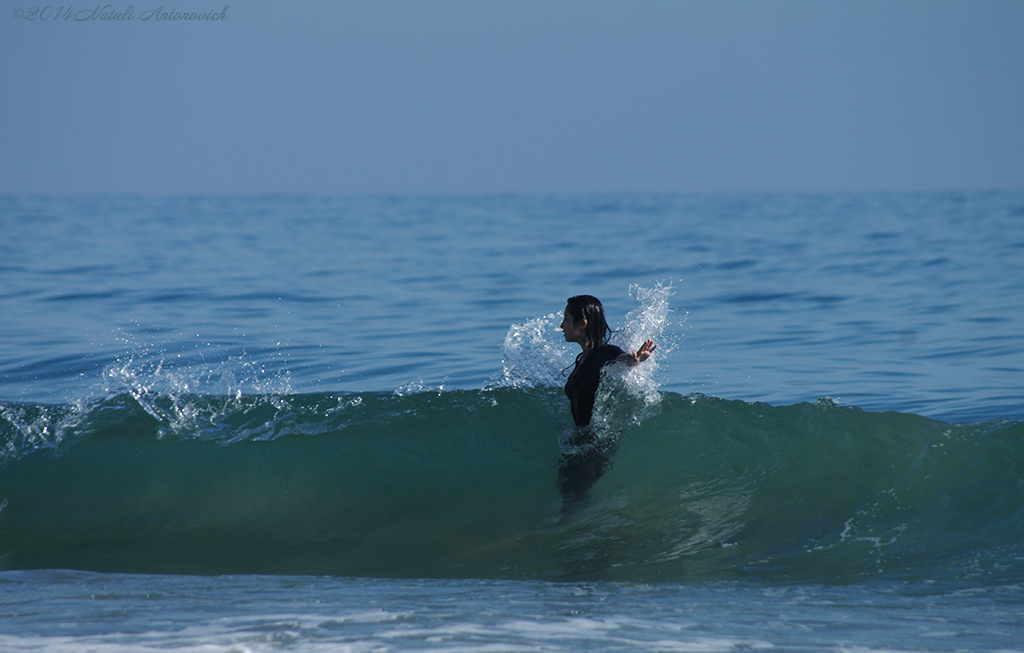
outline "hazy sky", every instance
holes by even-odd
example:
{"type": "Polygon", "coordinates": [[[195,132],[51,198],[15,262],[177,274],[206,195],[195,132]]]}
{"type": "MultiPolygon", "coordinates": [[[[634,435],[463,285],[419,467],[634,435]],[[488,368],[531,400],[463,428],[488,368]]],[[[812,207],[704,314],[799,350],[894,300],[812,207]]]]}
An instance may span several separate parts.
{"type": "Polygon", "coordinates": [[[142,20],[155,9],[221,13],[225,3],[196,0],[118,3],[101,10],[131,17],[121,21],[88,19],[96,4],[73,5],[75,16],[33,21],[29,2],[5,0],[0,20],[0,192],[289,192],[694,191],[1024,189],[1024,1],[726,1],[396,0],[230,3],[222,21],[142,20]]]}

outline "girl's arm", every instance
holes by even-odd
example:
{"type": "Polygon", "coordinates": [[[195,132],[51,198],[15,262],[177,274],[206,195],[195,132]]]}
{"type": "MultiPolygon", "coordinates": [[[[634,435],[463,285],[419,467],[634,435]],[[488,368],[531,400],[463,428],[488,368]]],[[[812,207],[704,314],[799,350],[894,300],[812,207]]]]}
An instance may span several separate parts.
{"type": "Polygon", "coordinates": [[[639,349],[630,353],[623,353],[616,358],[616,362],[624,362],[631,366],[636,365],[646,360],[658,346],[652,342],[654,341],[649,339],[642,344],[639,349]]]}

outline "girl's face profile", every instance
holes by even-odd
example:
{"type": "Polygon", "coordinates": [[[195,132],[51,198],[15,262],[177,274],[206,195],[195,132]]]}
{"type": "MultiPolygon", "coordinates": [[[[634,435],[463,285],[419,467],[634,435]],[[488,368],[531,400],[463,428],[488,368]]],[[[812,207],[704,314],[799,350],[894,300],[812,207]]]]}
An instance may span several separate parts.
{"type": "Polygon", "coordinates": [[[560,326],[561,329],[567,342],[576,342],[582,344],[586,333],[586,320],[581,320],[577,323],[570,314],[567,306],[564,313],[564,318],[560,326]]]}

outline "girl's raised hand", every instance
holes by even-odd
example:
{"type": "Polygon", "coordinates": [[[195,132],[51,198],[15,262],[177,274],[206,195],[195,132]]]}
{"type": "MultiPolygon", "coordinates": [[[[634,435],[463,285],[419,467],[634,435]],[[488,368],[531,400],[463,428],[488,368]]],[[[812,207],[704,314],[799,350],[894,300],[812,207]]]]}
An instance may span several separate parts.
{"type": "Polygon", "coordinates": [[[658,346],[652,342],[654,341],[649,339],[643,343],[638,350],[632,352],[633,360],[637,363],[645,361],[654,352],[657,347],[658,346]]]}

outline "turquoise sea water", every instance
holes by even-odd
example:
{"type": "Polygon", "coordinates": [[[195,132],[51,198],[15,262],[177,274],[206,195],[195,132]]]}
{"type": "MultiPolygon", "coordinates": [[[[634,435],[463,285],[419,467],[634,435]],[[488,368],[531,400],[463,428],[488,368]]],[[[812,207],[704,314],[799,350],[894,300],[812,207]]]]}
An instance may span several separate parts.
{"type": "Polygon", "coordinates": [[[0,444],[0,647],[4,650],[827,650],[1024,650],[1024,340],[1024,193],[322,197],[0,197],[0,444]],[[597,412],[600,427],[623,434],[613,467],[594,487],[587,510],[566,520],[554,482],[563,434],[572,421],[560,385],[575,353],[556,330],[566,297],[584,292],[601,297],[623,347],[655,337],[659,352],[639,369],[606,377],[597,412]]]}

